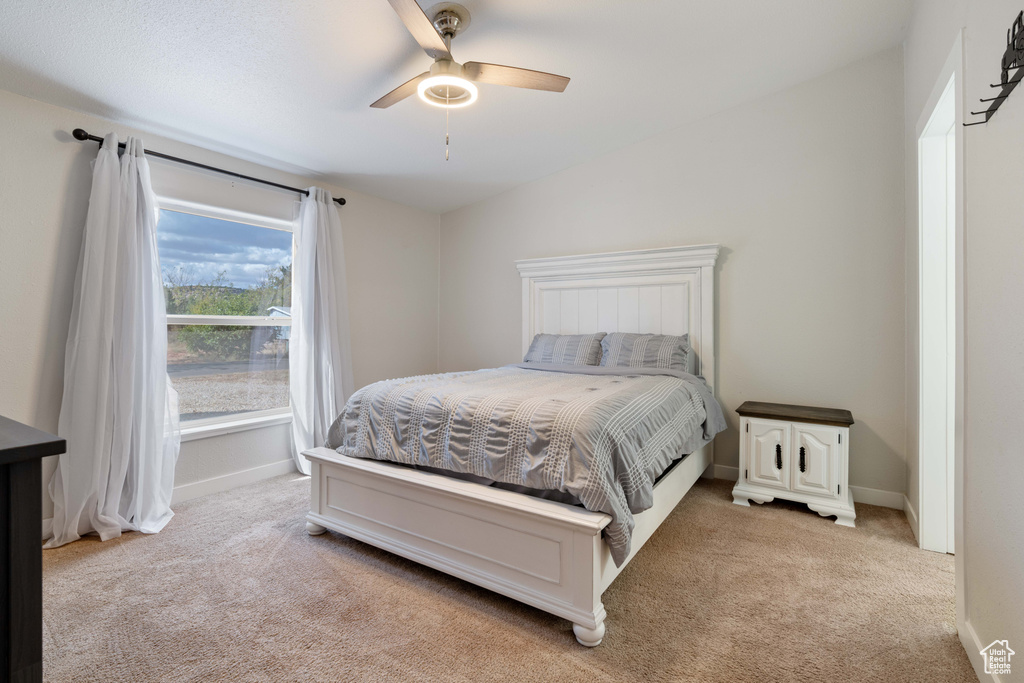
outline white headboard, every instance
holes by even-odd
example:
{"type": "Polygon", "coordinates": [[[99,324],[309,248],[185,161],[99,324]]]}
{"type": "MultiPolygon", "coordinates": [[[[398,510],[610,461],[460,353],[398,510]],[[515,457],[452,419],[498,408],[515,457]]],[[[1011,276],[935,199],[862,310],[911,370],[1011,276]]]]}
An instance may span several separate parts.
{"type": "Polygon", "coordinates": [[[522,280],[522,341],[524,355],[536,333],[583,334],[597,332],[630,332],[680,335],[688,332],[693,351],[691,372],[702,374],[713,389],[715,384],[714,268],[720,245],[699,245],[607,253],[531,259],[515,261],[522,280]]]}

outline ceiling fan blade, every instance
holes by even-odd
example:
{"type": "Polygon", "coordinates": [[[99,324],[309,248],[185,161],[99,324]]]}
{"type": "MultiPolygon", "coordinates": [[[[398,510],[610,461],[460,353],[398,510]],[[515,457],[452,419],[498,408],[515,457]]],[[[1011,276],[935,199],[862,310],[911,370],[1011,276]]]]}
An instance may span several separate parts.
{"type": "Polygon", "coordinates": [[[514,67],[493,64],[473,62],[468,62],[463,65],[463,75],[470,80],[483,83],[557,92],[563,92],[569,83],[570,78],[553,74],[514,67]]]}
{"type": "Polygon", "coordinates": [[[429,71],[423,73],[404,83],[370,105],[373,108],[386,108],[408,97],[416,92],[418,83],[429,75],[429,71]]]}
{"type": "Polygon", "coordinates": [[[439,58],[452,59],[451,54],[444,40],[415,0],[387,0],[417,42],[431,58],[437,59],[439,58]]]}

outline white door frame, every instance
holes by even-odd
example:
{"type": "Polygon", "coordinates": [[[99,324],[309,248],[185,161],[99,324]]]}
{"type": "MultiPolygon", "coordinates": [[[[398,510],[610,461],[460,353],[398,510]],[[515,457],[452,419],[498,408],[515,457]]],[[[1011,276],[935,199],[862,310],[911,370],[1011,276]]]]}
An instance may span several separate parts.
{"type": "Polygon", "coordinates": [[[918,416],[919,490],[918,500],[919,526],[918,541],[923,549],[944,553],[953,551],[952,533],[953,437],[955,395],[954,336],[951,331],[955,323],[954,298],[955,275],[952,271],[955,262],[954,245],[956,204],[955,181],[955,141],[956,127],[955,104],[956,78],[951,74],[933,108],[918,138],[918,331],[918,416]]]}
{"type": "MultiPolygon", "coordinates": [[[[951,82],[955,113],[953,124],[955,171],[951,190],[955,197],[953,250],[954,352],[952,392],[954,404],[952,415],[953,462],[951,471],[944,467],[937,468],[927,460],[920,432],[918,436],[918,539],[922,548],[944,552],[955,548],[956,596],[957,625],[962,635],[966,619],[965,606],[964,556],[966,550],[963,537],[964,379],[965,314],[964,303],[964,128],[964,56],[962,32],[959,32],[918,122],[916,130],[916,140],[921,141],[927,130],[931,119],[951,82]],[[953,511],[949,510],[947,489],[951,477],[953,489],[953,511]],[[949,527],[952,521],[953,543],[949,544],[949,527]]],[[[924,222],[920,165],[921,144],[918,148],[918,274],[919,334],[918,345],[919,363],[924,362],[920,340],[922,308],[920,304],[923,250],[921,240],[924,222]]],[[[923,419],[923,381],[919,364],[918,387],[919,431],[927,427],[923,419]]]]}

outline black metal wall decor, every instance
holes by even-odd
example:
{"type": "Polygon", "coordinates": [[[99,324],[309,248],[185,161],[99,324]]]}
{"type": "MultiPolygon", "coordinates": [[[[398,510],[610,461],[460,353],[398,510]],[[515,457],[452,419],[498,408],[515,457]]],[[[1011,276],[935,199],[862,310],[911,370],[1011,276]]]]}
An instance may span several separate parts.
{"type": "Polygon", "coordinates": [[[1018,14],[1011,27],[1007,32],[1007,45],[1001,61],[1001,72],[1000,83],[989,85],[993,88],[1001,88],[998,96],[980,100],[984,103],[990,103],[986,110],[978,112],[971,111],[971,115],[984,115],[984,120],[971,123],[964,123],[965,127],[987,123],[1024,76],[1024,10],[1018,14]],[[1010,71],[1014,72],[1011,77],[1010,71]]]}

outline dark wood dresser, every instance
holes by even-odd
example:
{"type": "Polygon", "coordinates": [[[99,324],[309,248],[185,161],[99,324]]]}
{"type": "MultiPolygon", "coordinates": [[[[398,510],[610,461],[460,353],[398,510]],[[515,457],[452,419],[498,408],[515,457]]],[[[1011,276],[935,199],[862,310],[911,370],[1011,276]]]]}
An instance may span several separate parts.
{"type": "Polygon", "coordinates": [[[65,440],[0,415],[0,682],[25,683],[42,681],[42,640],[41,457],[65,453],[65,440]]]}

